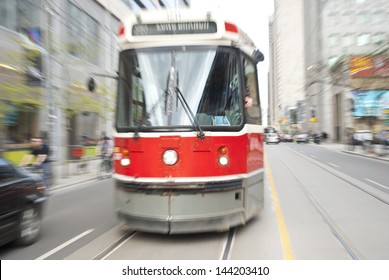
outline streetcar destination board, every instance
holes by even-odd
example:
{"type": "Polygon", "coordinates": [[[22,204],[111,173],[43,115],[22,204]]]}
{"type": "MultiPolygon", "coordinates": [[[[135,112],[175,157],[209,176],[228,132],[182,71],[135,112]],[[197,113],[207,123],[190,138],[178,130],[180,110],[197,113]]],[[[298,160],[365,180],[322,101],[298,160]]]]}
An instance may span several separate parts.
{"type": "Polygon", "coordinates": [[[181,34],[194,34],[217,33],[217,26],[216,22],[204,21],[200,22],[181,22],[163,23],[141,24],[137,24],[133,25],[132,31],[132,35],[135,36],[162,35],[181,34]]]}

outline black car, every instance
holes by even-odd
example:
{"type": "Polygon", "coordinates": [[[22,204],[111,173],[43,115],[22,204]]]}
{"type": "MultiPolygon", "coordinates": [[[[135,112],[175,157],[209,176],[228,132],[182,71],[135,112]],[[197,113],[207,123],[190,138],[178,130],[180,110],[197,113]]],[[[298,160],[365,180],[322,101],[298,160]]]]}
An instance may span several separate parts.
{"type": "Polygon", "coordinates": [[[37,174],[29,173],[15,166],[5,159],[0,158],[0,246],[13,241],[20,245],[29,245],[37,241],[41,233],[43,208],[46,200],[45,192],[46,188],[41,177],[37,174]]]}

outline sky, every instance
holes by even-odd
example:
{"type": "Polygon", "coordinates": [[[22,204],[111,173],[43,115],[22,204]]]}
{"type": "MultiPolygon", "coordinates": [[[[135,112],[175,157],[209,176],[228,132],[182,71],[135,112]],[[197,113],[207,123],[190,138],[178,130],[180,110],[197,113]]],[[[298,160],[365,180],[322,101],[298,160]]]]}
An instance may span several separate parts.
{"type": "Polygon", "coordinates": [[[192,8],[202,8],[217,9],[221,10],[228,20],[239,26],[242,30],[248,34],[255,44],[265,55],[265,61],[258,64],[259,75],[258,76],[260,85],[259,85],[262,108],[263,108],[263,123],[265,124],[267,114],[268,100],[268,81],[269,53],[269,32],[268,30],[269,18],[273,13],[274,9],[273,4],[274,0],[194,0],[190,1],[192,8]]]}

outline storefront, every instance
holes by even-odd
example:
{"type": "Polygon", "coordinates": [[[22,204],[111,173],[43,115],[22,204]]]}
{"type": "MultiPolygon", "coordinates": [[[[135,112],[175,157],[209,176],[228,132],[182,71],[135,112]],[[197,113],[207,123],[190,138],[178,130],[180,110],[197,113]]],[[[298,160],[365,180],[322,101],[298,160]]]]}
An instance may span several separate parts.
{"type": "Polygon", "coordinates": [[[349,63],[349,73],[351,80],[350,84],[352,88],[349,101],[350,107],[354,121],[354,130],[365,129],[371,130],[373,133],[377,133],[388,126],[387,118],[388,118],[387,112],[389,107],[389,55],[379,55],[370,57],[366,56],[351,57],[349,63]]]}

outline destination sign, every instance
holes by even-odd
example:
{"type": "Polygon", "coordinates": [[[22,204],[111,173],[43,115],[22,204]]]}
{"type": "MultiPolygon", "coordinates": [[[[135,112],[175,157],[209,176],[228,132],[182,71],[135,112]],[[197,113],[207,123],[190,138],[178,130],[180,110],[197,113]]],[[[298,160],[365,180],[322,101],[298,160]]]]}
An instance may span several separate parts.
{"type": "Polygon", "coordinates": [[[142,24],[135,24],[132,29],[132,35],[135,36],[162,35],[183,34],[194,34],[217,33],[217,27],[216,22],[204,21],[199,22],[178,22],[164,23],[142,24]]]}

